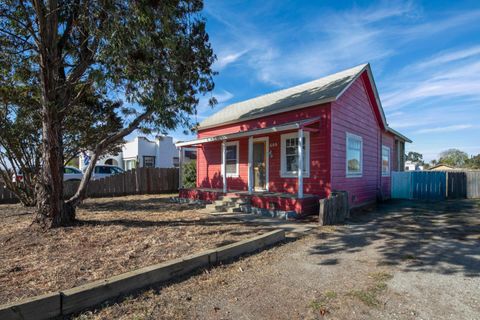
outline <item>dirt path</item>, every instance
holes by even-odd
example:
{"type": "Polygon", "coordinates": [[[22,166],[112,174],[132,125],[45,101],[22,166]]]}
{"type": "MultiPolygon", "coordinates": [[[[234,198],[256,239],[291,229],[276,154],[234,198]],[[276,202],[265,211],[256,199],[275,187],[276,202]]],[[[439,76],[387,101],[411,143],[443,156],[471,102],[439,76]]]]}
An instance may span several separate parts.
{"type": "Polygon", "coordinates": [[[396,202],[383,205],[376,211],[352,220],[348,224],[334,228],[322,228],[309,236],[249,257],[232,264],[215,268],[175,283],[133,297],[95,312],[83,313],[81,319],[186,319],[479,319],[480,310],[480,201],[457,201],[456,202],[430,203],[396,202]]]}

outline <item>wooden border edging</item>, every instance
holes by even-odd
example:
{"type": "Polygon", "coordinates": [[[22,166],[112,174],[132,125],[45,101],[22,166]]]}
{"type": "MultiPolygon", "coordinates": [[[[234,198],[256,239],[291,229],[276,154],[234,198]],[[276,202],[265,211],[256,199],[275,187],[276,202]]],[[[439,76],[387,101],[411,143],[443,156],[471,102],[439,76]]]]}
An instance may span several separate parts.
{"type": "Polygon", "coordinates": [[[109,300],[152,285],[170,280],[178,276],[185,275],[195,270],[233,259],[245,254],[251,253],[285,240],[285,230],[276,230],[248,239],[224,246],[142,268],[105,279],[99,280],[59,292],[39,296],[0,306],[0,319],[4,320],[15,319],[25,320],[30,319],[48,319],[75,313],[109,300]]]}

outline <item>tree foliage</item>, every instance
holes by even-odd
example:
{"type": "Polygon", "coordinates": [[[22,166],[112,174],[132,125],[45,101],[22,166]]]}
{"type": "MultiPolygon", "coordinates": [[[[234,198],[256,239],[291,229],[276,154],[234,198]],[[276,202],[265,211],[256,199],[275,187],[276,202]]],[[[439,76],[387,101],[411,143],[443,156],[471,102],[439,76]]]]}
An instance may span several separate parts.
{"type": "Polygon", "coordinates": [[[182,179],[183,187],[188,188],[195,188],[196,186],[197,171],[196,168],[196,162],[197,161],[193,160],[183,164],[183,168],[180,169],[183,170],[182,179]]]}
{"type": "Polygon", "coordinates": [[[28,105],[28,114],[39,119],[39,143],[40,168],[36,177],[37,221],[49,228],[69,224],[75,219],[75,208],[84,197],[87,184],[98,157],[136,129],[161,132],[181,126],[189,129],[193,124],[190,115],[195,114],[199,95],[213,90],[213,73],[211,66],[215,58],[205,28],[205,21],[201,15],[203,4],[202,0],[116,1],[7,0],[0,3],[0,75],[7,99],[6,105],[14,105],[22,112],[28,104],[11,102],[12,96],[20,89],[35,103],[28,105]],[[93,154],[77,193],[69,201],[63,202],[63,163],[78,149],[77,144],[88,145],[93,154]],[[74,130],[81,120],[85,118],[85,124],[91,131],[83,136],[84,128],[74,130]],[[127,103],[122,105],[119,100],[127,103]]]}
{"type": "Polygon", "coordinates": [[[444,151],[440,153],[440,156],[438,162],[444,164],[459,168],[464,167],[469,158],[467,153],[462,151],[461,150],[452,148],[444,151]]]}
{"type": "Polygon", "coordinates": [[[423,155],[420,153],[412,151],[410,151],[406,156],[406,160],[409,161],[417,163],[423,163],[423,155]]]}

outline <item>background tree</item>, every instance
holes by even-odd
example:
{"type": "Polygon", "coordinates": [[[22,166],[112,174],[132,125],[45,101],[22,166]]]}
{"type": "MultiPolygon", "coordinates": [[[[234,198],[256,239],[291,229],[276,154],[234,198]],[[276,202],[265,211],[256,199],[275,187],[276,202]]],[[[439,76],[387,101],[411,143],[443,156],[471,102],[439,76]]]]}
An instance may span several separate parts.
{"type": "Polygon", "coordinates": [[[477,156],[472,156],[467,162],[467,167],[471,168],[472,169],[480,169],[480,154],[475,155],[477,156]]]}
{"type": "Polygon", "coordinates": [[[464,167],[469,158],[467,153],[464,152],[458,149],[448,149],[448,150],[441,152],[439,158],[438,163],[441,163],[449,165],[455,167],[464,167]]]}
{"type": "MultiPolygon", "coordinates": [[[[33,79],[22,79],[23,86],[36,81],[40,90],[38,107],[32,106],[41,123],[40,168],[37,178],[35,190],[37,202],[36,220],[46,228],[72,224],[75,218],[75,209],[85,196],[85,190],[97,160],[102,153],[136,129],[147,131],[155,130],[164,132],[180,125],[186,127],[191,126],[190,115],[195,113],[199,95],[213,90],[213,73],[211,66],[215,58],[205,30],[205,22],[200,13],[203,7],[202,0],[125,1],[91,0],[76,1],[34,0],[30,1],[8,0],[0,3],[0,75],[13,83],[26,70],[33,75],[33,79]],[[77,193],[70,199],[63,201],[63,166],[65,159],[65,126],[68,117],[85,97],[91,89],[99,101],[120,98],[130,104],[113,110],[122,120],[121,126],[97,142],[92,149],[93,154],[77,193]]],[[[101,104],[97,118],[99,122],[112,114],[112,106],[101,104]]]]}
{"type": "MultiPolygon", "coordinates": [[[[10,88],[0,79],[0,176],[6,187],[14,193],[23,205],[33,207],[36,203],[34,189],[37,175],[40,168],[41,125],[40,116],[33,106],[38,105],[38,88],[34,87],[25,88],[19,84],[10,88]],[[21,176],[21,181],[12,177],[21,176]]],[[[65,163],[78,156],[79,152],[89,150],[100,140],[107,136],[113,130],[118,130],[121,126],[121,120],[114,111],[120,107],[119,103],[101,100],[91,92],[76,106],[72,107],[72,112],[67,115],[63,127],[64,136],[63,143],[65,163]],[[99,119],[107,115],[103,121],[99,119]]],[[[115,153],[120,151],[120,142],[110,146],[107,152],[115,153]]]]}
{"type": "Polygon", "coordinates": [[[412,151],[410,151],[406,156],[406,160],[409,161],[417,163],[419,163],[423,164],[423,155],[420,153],[412,151]]]}

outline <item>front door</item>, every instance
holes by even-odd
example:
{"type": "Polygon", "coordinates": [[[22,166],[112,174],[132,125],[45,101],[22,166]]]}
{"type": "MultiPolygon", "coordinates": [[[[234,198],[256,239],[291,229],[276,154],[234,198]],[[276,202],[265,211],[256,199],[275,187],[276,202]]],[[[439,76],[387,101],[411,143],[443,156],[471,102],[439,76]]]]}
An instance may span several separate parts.
{"type": "Polygon", "coordinates": [[[267,168],[266,159],[267,149],[267,145],[266,141],[255,141],[253,144],[253,169],[254,173],[253,176],[254,184],[254,189],[260,191],[266,190],[267,178],[267,168]]]}

